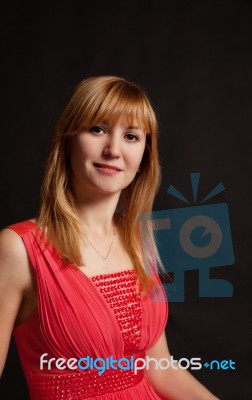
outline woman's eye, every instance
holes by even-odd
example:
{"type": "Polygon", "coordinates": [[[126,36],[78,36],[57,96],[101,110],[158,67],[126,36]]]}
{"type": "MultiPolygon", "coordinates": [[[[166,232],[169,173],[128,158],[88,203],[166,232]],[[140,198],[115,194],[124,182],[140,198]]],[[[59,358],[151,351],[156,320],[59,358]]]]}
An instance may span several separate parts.
{"type": "Polygon", "coordinates": [[[104,129],[98,126],[92,126],[89,130],[89,131],[94,133],[97,134],[101,134],[105,132],[104,129]]]}
{"type": "Polygon", "coordinates": [[[125,136],[128,141],[134,142],[139,140],[137,136],[134,134],[128,133],[130,134],[126,134],[125,136]]]}

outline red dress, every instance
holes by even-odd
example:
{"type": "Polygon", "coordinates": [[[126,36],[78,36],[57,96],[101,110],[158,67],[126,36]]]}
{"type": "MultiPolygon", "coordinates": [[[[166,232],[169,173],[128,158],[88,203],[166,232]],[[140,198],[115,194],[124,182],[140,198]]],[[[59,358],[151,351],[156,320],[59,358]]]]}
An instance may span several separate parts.
{"type": "Polygon", "coordinates": [[[45,246],[36,231],[36,225],[29,220],[9,227],[20,235],[23,241],[36,277],[38,305],[36,312],[25,322],[15,327],[13,332],[30,393],[30,400],[72,400],[93,399],[106,400],[159,399],[143,370],[134,371],[129,365],[131,359],[144,358],[146,350],[155,344],[165,327],[167,321],[168,307],[166,296],[158,278],[156,290],[149,295],[142,296],[137,289],[137,276],[134,270],[89,277],[76,267],[64,264],[58,252],[51,246],[45,246]],[[91,361],[96,359],[109,360],[112,356],[114,360],[121,360],[121,367],[117,364],[106,364],[107,369],[102,372],[99,366],[104,365],[104,361],[97,361],[96,368],[92,367],[91,361]],[[58,365],[61,369],[57,368],[55,363],[58,358],[63,358],[58,365]],[[44,354],[45,363],[40,365],[40,357],[44,354]],[[77,369],[76,361],[85,357],[77,369]],[[90,362],[87,369],[87,356],[90,362]],[[47,364],[50,358],[56,359],[47,364]]]}

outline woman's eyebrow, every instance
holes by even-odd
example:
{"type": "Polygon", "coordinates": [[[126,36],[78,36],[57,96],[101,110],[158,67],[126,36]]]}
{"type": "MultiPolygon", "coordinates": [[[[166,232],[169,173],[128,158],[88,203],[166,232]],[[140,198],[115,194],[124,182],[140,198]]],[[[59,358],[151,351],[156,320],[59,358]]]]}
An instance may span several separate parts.
{"type": "MultiPolygon", "coordinates": [[[[138,130],[138,131],[143,133],[144,135],[145,133],[145,132],[144,128],[142,128],[136,125],[130,125],[125,128],[127,130],[138,130]]],[[[97,123],[103,125],[107,128],[108,128],[112,125],[114,125],[109,122],[110,121],[105,120],[101,120],[101,121],[97,123]]]]}
{"type": "Polygon", "coordinates": [[[129,126],[125,129],[131,129],[138,130],[144,132],[144,129],[137,126],[129,126]]]}

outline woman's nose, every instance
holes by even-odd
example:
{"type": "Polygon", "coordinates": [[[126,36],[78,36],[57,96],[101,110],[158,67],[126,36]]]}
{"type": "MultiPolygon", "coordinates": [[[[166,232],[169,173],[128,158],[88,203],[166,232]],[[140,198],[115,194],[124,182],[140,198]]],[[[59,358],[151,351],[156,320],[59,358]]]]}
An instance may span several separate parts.
{"type": "Polygon", "coordinates": [[[121,154],[121,145],[119,135],[117,135],[109,134],[105,145],[104,147],[103,154],[107,157],[115,158],[119,158],[121,154]]]}

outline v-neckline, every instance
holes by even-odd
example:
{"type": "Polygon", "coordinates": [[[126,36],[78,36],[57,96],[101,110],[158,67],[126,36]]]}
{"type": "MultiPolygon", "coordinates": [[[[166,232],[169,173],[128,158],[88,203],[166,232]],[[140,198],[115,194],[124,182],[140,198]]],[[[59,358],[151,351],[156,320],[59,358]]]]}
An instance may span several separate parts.
{"type": "MultiPolygon", "coordinates": [[[[135,269],[126,269],[113,272],[104,273],[91,276],[87,275],[84,271],[82,271],[78,265],[74,264],[67,263],[66,266],[66,267],[70,267],[76,269],[93,283],[93,278],[102,277],[106,277],[111,276],[124,274],[130,272],[132,273],[134,270],[134,274],[137,275],[137,273],[135,269]]],[[[31,228],[37,228],[37,223],[32,220],[27,220],[27,222],[26,222],[28,226],[31,226],[31,228]]],[[[53,243],[50,242],[50,247],[52,247],[53,251],[57,253],[58,254],[60,258],[62,258],[61,254],[58,252],[53,243]]],[[[47,239],[47,235],[45,234],[46,239],[47,239]]]]}
{"type": "MultiPolygon", "coordinates": [[[[130,269],[112,272],[104,274],[100,274],[92,276],[89,276],[84,272],[75,264],[66,263],[65,267],[69,269],[83,286],[88,285],[93,288],[93,290],[99,298],[101,302],[106,308],[110,315],[110,316],[114,322],[113,324],[117,331],[117,335],[116,336],[121,338],[122,344],[124,349],[125,344],[123,338],[122,332],[115,314],[113,310],[93,280],[93,278],[102,277],[106,277],[119,275],[120,277],[124,274],[130,274],[134,275],[137,280],[137,271],[134,269],[130,269]]],[[[47,249],[51,254],[53,253],[62,260],[62,256],[56,249],[52,242],[47,249]]],[[[31,227],[36,228],[37,226],[36,222],[30,220],[26,222],[29,223],[31,227]]],[[[143,338],[141,333],[141,335],[139,345],[140,348],[143,338]]],[[[141,308],[143,312],[143,304],[142,299],[140,299],[141,308]]],[[[142,329],[139,331],[142,332],[142,329]]]]}

